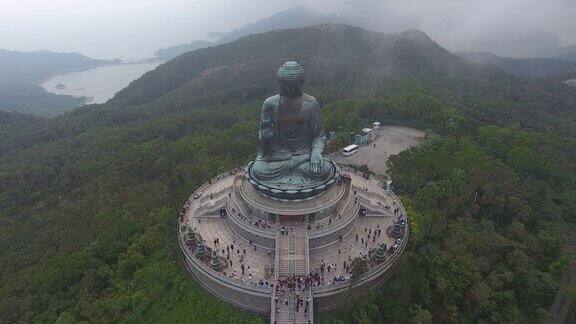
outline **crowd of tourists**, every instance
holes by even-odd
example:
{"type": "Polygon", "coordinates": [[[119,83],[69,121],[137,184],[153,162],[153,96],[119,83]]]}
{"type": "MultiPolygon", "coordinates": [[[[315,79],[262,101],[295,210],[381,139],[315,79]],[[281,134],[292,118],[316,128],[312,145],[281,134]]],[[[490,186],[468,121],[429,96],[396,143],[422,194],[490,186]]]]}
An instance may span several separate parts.
{"type": "MultiPolygon", "coordinates": [[[[226,261],[228,262],[229,268],[222,271],[223,275],[241,282],[263,287],[274,287],[274,283],[268,281],[263,278],[254,278],[251,265],[247,262],[246,258],[250,250],[258,251],[257,247],[253,242],[249,241],[250,248],[242,246],[242,243],[237,243],[235,238],[233,242],[224,246],[220,244],[219,238],[214,238],[213,243],[216,250],[226,256],[226,261]],[[240,265],[239,270],[233,266],[236,262],[240,265]]],[[[271,250],[266,250],[269,257],[271,256],[272,252],[271,250]]]]}
{"type": "Polygon", "coordinates": [[[275,289],[275,298],[276,310],[277,314],[283,303],[287,307],[289,304],[289,300],[292,296],[295,303],[294,308],[296,313],[303,312],[307,319],[311,300],[309,297],[305,298],[303,296],[311,286],[309,283],[308,276],[304,277],[300,276],[279,276],[277,282],[275,289]]]}

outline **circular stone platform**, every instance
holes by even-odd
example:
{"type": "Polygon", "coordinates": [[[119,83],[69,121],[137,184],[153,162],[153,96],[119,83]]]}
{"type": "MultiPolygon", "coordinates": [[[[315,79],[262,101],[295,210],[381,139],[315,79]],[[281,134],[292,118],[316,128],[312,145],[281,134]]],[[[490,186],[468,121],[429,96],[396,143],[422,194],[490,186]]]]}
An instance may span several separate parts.
{"type": "Polygon", "coordinates": [[[299,200],[285,200],[275,199],[263,194],[255,189],[245,178],[240,187],[240,198],[244,200],[248,206],[251,206],[254,211],[261,215],[266,213],[270,214],[286,216],[299,215],[307,215],[319,213],[335,206],[341,199],[344,194],[345,187],[338,185],[331,186],[318,194],[311,199],[299,200]]]}
{"type": "Polygon", "coordinates": [[[327,163],[330,163],[330,175],[326,180],[320,181],[316,181],[310,180],[304,183],[299,183],[277,182],[272,183],[260,181],[254,176],[252,170],[253,162],[250,162],[246,168],[245,175],[248,181],[259,191],[265,195],[273,198],[292,201],[306,199],[313,197],[323,192],[335,183],[339,176],[338,167],[333,162],[328,160],[327,163]]]}
{"type": "Polygon", "coordinates": [[[217,177],[202,186],[192,194],[182,209],[178,229],[183,259],[187,269],[206,289],[219,298],[251,312],[269,315],[272,323],[305,323],[313,319],[314,311],[324,311],[337,307],[351,295],[363,295],[388,278],[395,268],[408,240],[409,226],[404,209],[394,194],[386,191],[378,180],[365,178],[352,172],[347,172],[319,194],[299,201],[286,201],[264,195],[250,184],[243,171],[234,170],[217,177]],[[358,258],[366,259],[369,271],[361,278],[351,284],[351,262],[358,258]],[[304,282],[293,294],[286,288],[288,279],[304,282]],[[304,300],[310,300],[307,307],[295,308],[297,294],[304,300]],[[396,225],[393,237],[388,235],[387,229],[396,225]],[[207,251],[198,255],[198,250],[207,251]]]}

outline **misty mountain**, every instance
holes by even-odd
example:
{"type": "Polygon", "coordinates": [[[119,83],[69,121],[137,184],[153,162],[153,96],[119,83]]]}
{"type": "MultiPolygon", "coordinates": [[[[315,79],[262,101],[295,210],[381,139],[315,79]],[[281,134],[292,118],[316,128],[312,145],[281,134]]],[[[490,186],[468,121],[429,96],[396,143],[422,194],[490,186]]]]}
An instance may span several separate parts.
{"type": "Polygon", "coordinates": [[[28,84],[40,81],[56,73],[60,73],[89,68],[108,63],[111,61],[95,59],[87,57],[79,53],[63,53],[48,51],[24,52],[0,49],[0,84],[28,84]]]}
{"type": "Polygon", "coordinates": [[[572,45],[572,46],[563,47],[553,52],[551,56],[557,59],[576,61],[576,45],[572,45]]]}
{"type": "Polygon", "coordinates": [[[345,23],[345,19],[339,16],[322,14],[309,8],[301,6],[297,6],[286,10],[281,11],[271,16],[266,18],[223,33],[217,32],[210,32],[209,37],[216,40],[213,42],[198,40],[185,44],[177,45],[162,49],[155,52],[156,56],[163,59],[170,59],[186,52],[215,45],[226,43],[248,35],[260,33],[278,29],[296,28],[325,23],[345,23]]]}
{"type": "Polygon", "coordinates": [[[564,73],[552,76],[551,79],[560,82],[569,86],[576,90],[576,69],[573,70],[565,73],[564,73]]]}
{"type": "Polygon", "coordinates": [[[512,23],[509,25],[498,25],[486,24],[484,32],[477,32],[459,33],[460,41],[454,44],[459,48],[472,51],[493,53],[500,56],[506,57],[523,58],[546,57],[548,53],[557,49],[561,46],[557,35],[541,30],[535,28],[531,29],[524,28],[520,28],[512,23]]]}
{"type": "Polygon", "coordinates": [[[4,84],[0,86],[0,110],[10,112],[16,112],[46,117],[52,117],[60,114],[64,112],[80,106],[84,102],[84,98],[48,93],[45,89],[40,86],[33,84],[4,84]]]}
{"type": "Polygon", "coordinates": [[[523,77],[546,77],[556,75],[567,72],[576,68],[576,62],[551,58],[515,58],[498,56],[494,54],[485,52],[480,52],[464,51],[456,53],[458,56],[468,61],[480,64],[489,64],[494,65],[509,73],[523,77]]]}
{"type": "Polygon", "coordinates": [[[326,23],[345,23],[345,19],[339,16],[335,15],[322,14],[309,8],[301,6],[297,6],[286,10],[281,11],[269,17],[232,30],[221,35],[218,43],[223,43],[232,41],[244,36],[265,32],[278,29],[296,28],[326,23]]]}
{"type": "Polygon", "coordinates": [[[357,93],[380,91],[388,85],[384,81],[402,77],[430,78],[425,72],[438,73],[444,68],[446,73],[467,65],[462,61],[430,39],[425,33],[416,30],[397,34],[385,34],[345,25],[324,24],[300,29],[286,29],[247,36],[233,42],[189,52],[163,64],[120,91],[109,101],[114,105],[138,105],[157,100],[177,100],[181,103],[199,105],[230,100],[237,102],[245,102],[259,98],[275,90],[274,73],[270,73],[270,67],[279,66],[287,60],[295,59],[307,69],[308,87],[325,92],[330,88],[332,93],[320,96],[326,99],[344,97],[357,93]],[[329,79],[331,83],[329,87],[325,86],[329,79]]]}
{"type": "Polygon", "coordinates": [[[189,43],[177,45],[155,51],[154,55],[158,58],[164,60],[168,60],[190,51],[215,45],[215,44],[209,41],[201,40],[196,40],[189,43]]]}
{"type": "Polygon", "coordinates": [[[36,84],[54,74],[90,68],[114,62],[90,58],[78,53],[62,53],[47,51],[23,52],[0,49],[0,110],[21,112],[43,116],[54,116],[72,108],[77,107],[82,103],[83,99],[70,96],[56,95],[47,92],[41,87],[36,84]]]}

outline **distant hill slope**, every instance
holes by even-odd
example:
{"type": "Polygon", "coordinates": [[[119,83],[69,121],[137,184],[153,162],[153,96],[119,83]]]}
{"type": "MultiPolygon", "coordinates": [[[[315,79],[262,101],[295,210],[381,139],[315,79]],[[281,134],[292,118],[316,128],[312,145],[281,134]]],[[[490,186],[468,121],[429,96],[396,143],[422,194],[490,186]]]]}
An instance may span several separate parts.
{"type": "Polygon", "coordinates": [[[46,119],[27,114],[23,114],[12,112],[8,112],[0,111],[0,126],[2,126],[2,129],[11,128],[17,128],[24,127],[28,125],[33,125],[37,126],[41,123],[46,121],[46,119]]]}
{"type": "Polygon", "coordinates": [[[523,77],[546,77],[564,73],[571,70],[576,69],[576,62],[551,58],[519,58],[503,57],[485,52],[477,52],[466,51],[455,53],[460,57],[471,62],[483,64],[491,64],[496,66],[509,73],[523,77]]]}
{"type": "Polygon", "coordinates": [[[79,53],[62,53],[47,51],[26,52],[14,51],[0,49],[0,84],[19,84],[23,83],[28,84],[39,81],[53,74],[58,73],[93,67],[109,62],[110,61],[89,58],[79,53]]]}
{"type": "Polygon", "coordinates": [[[574,45],[570,46],[564,47],[556,51],[553,55],[554,58],[559,59],[565,60],[576,61],[576,45],[574,45]]]}
{"type": "Polygon", "coordinates": [[[160,59],[167,60],[174,58],[184,53],[198,49],[208,47],[216,44],[209,41],[201,40],[196,40],[189,43],[177,45],[155,51],[154,55],[160,59]]]}
{"type": "Polygon", "coordinates": [[[93,59],[78,53],[62,53],[47,51],[23,52],[0,49],[0,110],[22,112],[49,117],[57,115],[65,111],[78,106],[82,103],[83,99],[74,97],[50,94],[36,83],[54,74],[89,68],[105,64],[112,61],[93,59]]]}
{"type": "Polygon", "coordinates": [[[267,18],[243,26],[221,35],[218,43],[222,43],[229,42],[248,35],[262,33],[278,29],[298,28],[326,23],[345,23],[345,19],[341,17],[334,15],[321,14],[314,10],[303,6],[299,6],[281,11],[267,18]]]}
{"type": "Polygon", "coordinates": [[[285,10],[281,11],[269,17],[243,26],[224,33],[218,33],[214,32],[210,35],[217,35],[218,40],[214,42],[200,40],[196,40],[189,43],[172,46],[164,49],[159,50],[154,54],[161,59],[170,59],[187,52],[206,47],[227,43],[248,35],[262,33],[278,29],[297,28],[326,23],[345,23],[344,19],[335,15],[327,15],[321,14],[309,8],[298,6],[285,10]]]}
{"type": "Polygon", "coordinates": [[[4,139],[9,137],[13,132],[17,131],[21,132],[24,130],[29,130],[38,127],[41,123],[45,122],[45,119],[29,115],[11,112],[5,112],[0,110],[0,142],[4,139]]]}
{"type": "Polygon", "coordinates": [[[45,117],[53,117],[79,106],[84,102],[84,99],[65,95],[57,95],[47,92],[40,86],[33,84],[17,84],[15,85],[0,85],[0,110],[11,112],[16,112],[45,117]]]}
{"type": "Polygon", "coordinates": [[[556,80],[554,81],[565,83],[563,84],[569,85],[576,93],[576,70],[572,70],[572,71],[553,76],[552,75],[551,80],[556,80]]]}
{"type": "Polygon", "coordinates": [[[409,76],[431,78],[425,72],[450,73],[455,69],[468,67],[464,62],[434,42],[425,34],[419,31],[412,31],[399,34],[383,34],[345,25],[326,24],[299,29],[288,29],[247,36],[230,43],[189,52],[161,65],[155,70],[134,81],[130,86],[117,93],[111,101],[111,105],[134,105],[146,103],[164,96],[197,105],[215,102],[234,101],[234,102],[261,99],[263,95],[275,91],[274,73],[269,72],[287,60],[297,60],[306,68],[309,91],[326,91],[331,88],[331,93],[321,97],[328,101],[330,97],[345,97],[356,92],[368,92],[375,89],[382,90],[386,85],[385,80],[409,76]]]}

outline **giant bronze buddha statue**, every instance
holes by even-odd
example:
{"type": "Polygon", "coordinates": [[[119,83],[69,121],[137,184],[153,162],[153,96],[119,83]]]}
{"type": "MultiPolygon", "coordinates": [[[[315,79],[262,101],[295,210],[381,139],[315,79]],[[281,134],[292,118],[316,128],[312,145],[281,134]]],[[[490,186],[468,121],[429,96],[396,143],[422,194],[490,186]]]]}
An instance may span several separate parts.
{"type": "Polygon", "coordinates": [[[323,156],[323,152],[326,140],[323,128],[321,108],[317,99],[310,95],[303,93],[304,77],[302,68],[298,63],[290,61],[284,64],[278,69],[277,77],[280,87],[280,93],[265,100],[262,110],[259,134],[260,144],[259,152],[255,160],[249,165],[247,175],[251,183],[259,190],[265,194],[276,198],[289,199],[299,199],[311,197],[321,192],[334,182],[337,172],[335,165],[323,156]]]}

